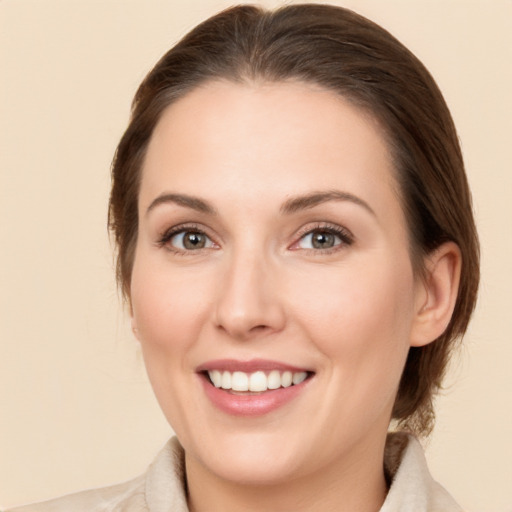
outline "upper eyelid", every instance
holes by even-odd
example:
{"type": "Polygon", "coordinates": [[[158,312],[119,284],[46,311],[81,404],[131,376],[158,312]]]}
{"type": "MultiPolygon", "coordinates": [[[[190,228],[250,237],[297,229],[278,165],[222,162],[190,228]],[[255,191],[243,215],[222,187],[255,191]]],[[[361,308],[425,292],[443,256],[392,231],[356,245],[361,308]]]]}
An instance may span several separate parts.
{"type": "Polygon", "coordinates": [[[202,254],[206,251],[213,250],[219,248],[219,242],[207,232],[208,230],[195,224],[184,223],[172,226],[164,230],[158,234],[158,237],[154,243],[158,249],[164,249],[176,256],[190,256],[202,254]],[[186,232],[199,233],[207,237],[213,246],[194,249],[179,248],[170,242],[177,236],[186,232]]]}
{"type": "Polygon", "coordinates": [[[327,254],[339,251],[349,246],[352,246],[355,241],[355,237],[349,229],[339,224],[326,221],[320,221],[306,224],[295,233],[294,240],[287,248],[292,251],[303,251],[318,255],[327,254]],[[316,231],[324,231],[332,233],[340,239],[340,243],[328,248],[319,249],[317,248],[303,248],[297,247],[303,238],[311,234],[316,231]]]}
{"type": "Polygon", "coordinates": [[[306,235],[311,233],[315,231],[325,230],[326,231],[330,231],[336,234],[342,233],[352,240],[354,239],[353,233],[347,228],[338,224],[327,222],[317,222],[312,225],[308,224],[298,230],[296,236],[298,240],[306,235]]]}
{"type": "Polygon", "coordinates": [[[195,223],[182,223],[165,229],[158,234],[158,239],[159,243],[166,242],[170,240],[173,237],[181,233],[189,231],[203,234],[209,238],[210,240],[215,241],[215,238],[211,234],[209,230],[203,226],[199,225],[195,223]]]}

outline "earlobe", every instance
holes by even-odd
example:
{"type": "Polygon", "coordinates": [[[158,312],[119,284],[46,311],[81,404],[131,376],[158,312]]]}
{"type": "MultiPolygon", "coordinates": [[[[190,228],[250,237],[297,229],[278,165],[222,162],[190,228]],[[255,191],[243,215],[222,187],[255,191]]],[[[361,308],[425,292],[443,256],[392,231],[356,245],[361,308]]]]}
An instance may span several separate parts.
{"type": "Polygon", "coordinates": [[[132,331],[135,337],[139,340],[139,333],[136,322],[132,314],[131,321],[131,325],[132,331]]]}
{"type": "Polygon", "coordinates": [[[425,275],[418,287],[416,310],[414,322],[411,334],[411,346],[424,346],[438,338],[446,329],[451,319],[457,298],[462,260],[459,248],[454,242],[446,242],[436,249],[426,257],[425,266],[425,275]]]}

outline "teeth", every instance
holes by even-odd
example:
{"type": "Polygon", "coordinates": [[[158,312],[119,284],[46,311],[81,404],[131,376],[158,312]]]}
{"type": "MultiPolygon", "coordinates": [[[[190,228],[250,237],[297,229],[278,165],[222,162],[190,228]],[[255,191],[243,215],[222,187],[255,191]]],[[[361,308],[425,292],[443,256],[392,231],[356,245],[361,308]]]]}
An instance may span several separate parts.
{"type": "Polygon", "coordinates": [[[295,372],[287,371],[281,372],[277,370],[271,371],[268,375],[261,371],[257,371],[251,374],[239,371],[231,372],[225,371],[213,370],[208,372],[209,378],[215,387],[230,390],[242,392],[247,391],[256,392],[260,392],[277,389],[281,387],[285,388],[299,384],[307,378],[307,372],[295,372]]]}
{"type": "Polygon", "coordinates": [[[213,371],[209,373],[210,377],[211,380],[215,387],[220,388],[222,385],[222,375],[220,371],[216,370],[213,371]]]}
{"type": "Polygon", "coordinates": [[[223,372],[221,381],[221,385],[222,389],[231,389],[232,383],[232,376],[230,372],[223,372]]]}
{"type": "Polygon", "coordinates": [[[260,371],[250,374],[249,383],[249,391],[254,392],[266,391],[268,386],[267,383],[267,378],[264,372],[260,371]]]}
{"type": "Polygon", "coordinates": [[[237,391],[249,391],[249,376],[245,373],[237,371],[232,374],[231,385],[232,390],[237,391]]]}
{"type": "Polygon", "coordinates": [[[287,372],[284,372],[281,378],[281,385],[286,388],[292,385],[293,377],[292,373],[289,371],[285,371],[287,372]]]}
{"type": "Polygon", "coordinates": [[[305,380],[307,376],[307,373],[305,372],[298,372],[293,374],[292,381],[293,385],[295,385],[299,384],[305,380]]]}
{"type": "Polygon", "coordinates": [[[272,390],[273,389],[277,389],[282,386],[281,385],[281,376],[279,371],[275,370],[274,370],[269,373],[269,374],[267,378],[267,388],[272,390]]]}

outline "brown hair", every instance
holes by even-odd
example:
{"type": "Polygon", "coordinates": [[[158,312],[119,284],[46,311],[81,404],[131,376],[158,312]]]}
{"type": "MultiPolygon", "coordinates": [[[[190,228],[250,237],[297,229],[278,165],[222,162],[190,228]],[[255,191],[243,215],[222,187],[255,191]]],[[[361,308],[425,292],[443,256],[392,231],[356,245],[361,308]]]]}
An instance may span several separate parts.
{"type": "Polygon", "coordinates": [[[125,297],[129,300],[130,281],[138,228],[137,206],[140,177],[146,149],[154,129],[166,107],[202,83],[217,79],[226,79],[241,83],[254,80],[277,82],[293,79],[318,84],[341,95],[359,107],[371,112],[384,129],[393,155],[411,242],[411,258],[416,271],[421,272],[423,257],[445,241],[453,241],[460,247],[463,264],[458,296],[451,322],[445,332],[434,342],[422,347],[410,349],[393,410],[393,417],[403,426],[425,435],[433,426],[433,398],[439,389],[454,344],[464,333],[475,305],[479,276],[479,246],[472,212],[471,199],[455,127],[442,95],[430,74],[416,57],[383,28],[347,9],[326,5],[304,4],[286,6],[273,12],[247,5],[230,8],[198,25],[161,59],[143,81],[134,98],[130,123],[118,146],[112,168],[112,187],[109,209],[109,225],[114,235],[118,251],[117,276],[125,297]]]}

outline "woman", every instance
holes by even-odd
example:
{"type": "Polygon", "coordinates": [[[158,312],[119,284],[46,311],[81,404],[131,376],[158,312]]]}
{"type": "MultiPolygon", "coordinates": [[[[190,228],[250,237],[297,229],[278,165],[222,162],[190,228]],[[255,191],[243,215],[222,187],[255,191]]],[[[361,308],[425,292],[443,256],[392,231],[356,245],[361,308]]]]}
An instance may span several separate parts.
{"type": "Polygon", "coordinates": [[[234,7],[202,23],[166,54],[145,79],[135,97],[131,121],[119,145],[113,165],[110,223],[118,248],[118,278],[130,307],[133,325],[157,399],[176,434],[144,476],[119,486],[82,493],[20,510],[148,510],[205,511],[219,510],[460,511],[448,493],[430,478],[418,443],[406,430],[422,437],[433,428],[432,402],[455,342],[464,333],[474,306],[478,281],[478,246],[467,183],[455,129],[439,90],[421,63],[386,31],[352,12],[331,6],[297,5],[270,12],[247,6],[234,7]],[[403,432],[387,435],[391,419],[403,432]]]}

